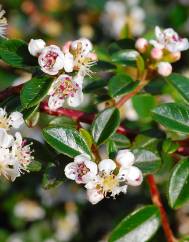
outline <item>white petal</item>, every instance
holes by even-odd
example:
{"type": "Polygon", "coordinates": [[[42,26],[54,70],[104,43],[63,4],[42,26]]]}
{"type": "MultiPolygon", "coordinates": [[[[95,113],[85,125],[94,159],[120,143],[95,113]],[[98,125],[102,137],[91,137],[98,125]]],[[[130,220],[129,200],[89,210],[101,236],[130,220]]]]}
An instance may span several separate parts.
{"type": "Polygon", "coordinates": [[[128,184],[132,186],[138,186],[142,183],[143,179],[142,173],[141,170],[134,166],[133,166],[129,168],[128,167],[127,172],[126,179],[128,184]]]}
{"type": "Polygon", "coordinates": [[[54,96],[50,96],[48,101],[48,105],[51,110],[55,110],[63,106],[64,100],[65,99],[60,99],[59,96],[55,96],[57,95],[54,96]]]}
{"type": "Polygon", "coordinates": [[[86,154],[79,154],[81,155],[77,155],[74,159],[74,162],[79,163],[80,163],[90,160],[90,156],[86,154]]]}
{"type": "Polygon", "coordinates": [[[117,176],[117,177],[120,182],[125,181],[126,181],[126,178],[128,174],[128,169],[124,168],[120,168],[119,172],[117,176]]]}
{"type": "Polygon", "coordinates": [[[3,148],[9,148],[12,144],[14,140],[13,136],[12,135],[8,135],[5,129],[0,128],[0,146],[3,148]]]}
{"type": "Polygon", "coordinates": [[[31,39],[28,45],[28,49],[31,55],[36,56],[43,50],[46,44],[45,43],[42,39],[36,39],[38,40],[31,39]]]}
{"type": "Polygon", "coordinates": [[[16,141],[19,146],[23,145],[22,144],[22,140],[23,142],[22,136],[20,132],[16,132],[15,135],[16,141]]]}
{"type": "Polygon", "coordinates": [[[70,162],[72,163],[67,164],[64,170],[65,172],[66,177],[72,180],[75,180],[77,175],[76,172],[76,164],[74,162],[70,162]]]}
{"type": "Polygon", "coordinates": [[[64,59],[64,70],[69,73],[70,72],[74,71],[73,70],[74,64],[74,58],[72,54],[68,52],[68,53],[65,54],[64,59]]]}
{"type": "Polygon", "coordinates": [[[73,82],[77,84],[77,86],[78,84],[81,89],[82,89],[83,82],[84,80],[84,76],[82,75],[78,72],[78,74],[73,78],[73,82]]]}
{"type": "Polygon", "coordinates": [[[53,69],[54,71],[58,71],[64,68],[64,58],[63,53],[60,57],[60,54],[56,59],[54,66],[53,64],[53,69]]]}
{"type": "Polygon", "coordinates": [[[135,160],[134,154],[129,150],[127,149],[123,150],[120,150],[117,154],[116,158],[116,162],[120,165],[125,168],[127,168],[133,165],[135,160]]]}
{"type": "Polygon", "coordinates": [[[87,190],[87,195],[88,199],[92,204],[96,204],[101,201],[104,197],[103,194],[99,193],[96,189],[89,189],[91,190],[87,190]]]}
{"type": "Polygon", "coordinates": [[[96,163],[92,161],[88,160],[87,160],[84,162],[87,168],[89,169],[92,174],[96,175],[97,173],[98,168],[96,163]]]}
{"type": "Polygon", "coordinates": [[[83,99],[83,92],[80,90],[78,90],[74,95],[73,97],[69,96],[71,97],[68,97],[67,101],[68,105],[72,107],[76,107],[80,105],[82,103],[83,99]]]}
{"type": "Polygon", "coordinates": [[[4,117],[7,113],[6,113],[5,109],[1,108],[0,109],[0,117],[4,117]]]}
{"type": "Polygon", "coordinates": [[[98,165],[99,171],[104,172],[107,174],[111,173],[116,167],[116,165],[114,161],[110,159],[105,159],[101,161],[100,162],[98,165]]]}
{"type": "Polygon", "coordinates": [[[23,126],[24,121],[23,116],[23,114],[19,112],[14,112],[10,114],[9,119],[9,125],[16,129],[18,129],[22,124],[23,126]]]}

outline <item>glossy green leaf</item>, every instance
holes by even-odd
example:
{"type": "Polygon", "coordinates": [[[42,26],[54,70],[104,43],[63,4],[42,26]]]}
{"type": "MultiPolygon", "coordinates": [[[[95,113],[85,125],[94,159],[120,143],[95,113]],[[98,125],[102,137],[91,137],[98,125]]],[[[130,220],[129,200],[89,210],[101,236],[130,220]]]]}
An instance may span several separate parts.
{"type": "Polygon", "coordinates": [[[107,146],[107,150],[108,156],[110,159],[114,159],[118,150],[115,142],[111,140],[108,140],[107,144],[106,148],[107,146]]]}
{"type": "Polygon", "coordinates": [[[28,168],[29,171],[33,172],[37,172],[41,170],[42,166],[42,164],[38,161],[34,161],[30,163],[27,168],[28,168]]]}
{"type": "Polygon", "coordinates": [[[83,129],[85,128],[80,128],[79,131],[80,134],[84,139],[90,148],[91,148],[91,147],[93,143],[93,139],[91,135],[88,131],[89,130],[83,129]]]}
{"type": "Polygon", "coordinates": [[[21,40],[5,40],[1,42],[0,43],[0,57],[7,63],[15,67],[21,68],[25,67],[29,67],[33,65],[37,64],[36,59],[37,58],[35,58],[29,54],[28,47],[27,43],[21,40]]]}
{"type": "Polygon", "coordinates": [[[168,192],[169,202],[171,207],[173,208],[177,208],[181,206],[186,202],[189,201],[189,159],[185,159],[185,160],[180,161],[175,167],[170,178],[168,192]]]}
{"type": "Polygon", "coordinates": [[[167,103],[159,106],[152,111],[154,119],[161,124],[172,130],[179,131],[185,133],[189,133],[189,106],[179,104],[175,103],[167,103]]]}
{"type": "Polygon", "coordinates": [[[138,115],[140,119],[141,120],[145,122],[150,121],[151,121],[151,111],[154,107],[155,109],[155,103],[156,105],[155,99],[151,94],[145,93],[146,94],[141,94],[135,95],[132,99],[133,106],[138,115]]]}
{"type": "Polygon", "coordinates": [[[96,118],[93,122],[92,127],[92,135],[94,140],[98,145],[104,142],[105,141],[113,134],[120,123],[120,119],[119,110],[115,108],[109,108],[98,114],[96,118]]]}
{"type": "Polygon", "coordinates": [[[35,77],[25,84],[21,92],[21,97],[20,95],[22,106],[27,109],[34,106],[40,103],[44,98],[47,94],[52,82],[51,78],[47,77],[41,77],[39,78],[35,77]]]}
{"type": "Polygon", "coordinates": [[[70,157],[74,157],[82,153],[86,153],[90,155],[90,151],[86,142],[79,133],[78,131],[72,128],[56,127],[50,127],[43,130],[43,135],[47,143],[53,147],[53,148],[59,152],[67,155],[70,157]]]}
{"type": "Polygon", "coordinates": [[[189,78],[183,76],[179,74],[174,73],[172,74],[168,77],[167,76],[167,81],[176,89],[187,102],[189,102],[189,78]]]}
{"type": "Polygon", "coordinates": [[[149,174],[154,173],[160,168],[161,164],[161,160],[159,156],[151,151],[143,149],[134,149],[133,152],[135,156],[135,165],[140,169],[141,169],[143,174],[149,174]]]}
{"type": "Polygon", "coordinates": [[[115,143],[119,149],[128,147],[130,144],[130,140],[124,135],[118,133],[115,133],[111,136],[111,140],[115,142],[115,143]]]}
{"type": "Polygon", "coordinates": [[[152,205],[151,205],[140,208],[129,215],[124,219],[121,222],[112,232],[108,241],[111,242],[145,242],[149,240],[156,232],[159,226],[160,222],[160,216],[158,208],[152,205]]]}
{"type": "Polygon", "coordinates": [[[116,52],[112,55],[112,59],[113,63],[125,65],[128,66],[126,65],[136,66],[136,62],[137,58],[139,55],[137,51],[133,50],[121,50],[117,52],[116,52]]]}
{"type": "Polygon", "coordinates": [[[135,89],[138,84],[138,82],[134,82],[132,78],[129,75],[125,74],[118,74],[114,76],[110,79],[108,86],[109,90],[109,92],[110,96],[115,97],[129,92],[135,89]]]}

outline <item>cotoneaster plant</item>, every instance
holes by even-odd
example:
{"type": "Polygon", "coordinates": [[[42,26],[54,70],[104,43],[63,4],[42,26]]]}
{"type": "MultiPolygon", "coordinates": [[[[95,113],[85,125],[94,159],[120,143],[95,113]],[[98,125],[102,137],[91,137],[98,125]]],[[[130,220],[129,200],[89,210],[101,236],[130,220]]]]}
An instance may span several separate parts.
{"type": "Polygon", "coordinates": [[[48,168],[52,165],[57,166],[56,159],[62,153],[65,160],[60,160],[63,165],[61,171],[64,175],[55,177],[50,187],[57,185],[60,180],[71,180],[81,186],[85,187],[88,199],[91,204],[96,204],[107,198],[114,199],[121,193],[126,194],[128,187],[140,186],[147,181],[150,189],[152,203],[137,210],[125,217],[109,236],[109,241],[139,242],[148,241],[156,232],[161,224],[165,233],[167,241],[172,242],[178,241],[172,231],[156,184],[154,175],[165,168],[166,157],[173,160],[172,165],[168,171],[169,181],[167,192],[170,207],[176,209],[189,200],[189,163],[188,159],[189,107],[189,79],[177,73],[173,73],[173,64],[181,59],[181,52],[189,49],[188,39],[180,37],[172,28],[163,30],[156,26],[153,37],[149,38],[127,39],[122,39],[107,46],[102,54],[97,45],[94,49],[92,42],[85,38],[69,41],[58,46],[54,44],[48,45],[43,39],[32,39],[27,43],[21,40],[6,39],[6,32],[7,22],[4,16],[5,12],[1,9],[0,16],[0,59],[13,68],[25,70],[32,74],[32,78],[26,83],[10,87],[0,93],[1,106],[0,111],[0,175],[12,182],[24,173],[35,171],[41,171],[46,178],[45,184],[48,188],[48,168]],[[158,83],[160,79],[180,95],[175,102],[168,103],[163,101],[163,95],[153,95],[153,85],[158,83]],[[34,140],[23,138],[21,128],[24,124],[24,120],[26,125],[32,128],[39,124],[45,143],[38,145],[40,149],[35,149],[34,140]],[[126,118],[128,110],[125,105],[131,101],[137,113],[140,124],[126,118]],[[89,94],[89,102],[85,97],[85,93],[89,94]],[[44,153],[39,155],[41,149],[46,149],[44,153]],[[149,136],[147,131],[152,131],[149,136]]]}

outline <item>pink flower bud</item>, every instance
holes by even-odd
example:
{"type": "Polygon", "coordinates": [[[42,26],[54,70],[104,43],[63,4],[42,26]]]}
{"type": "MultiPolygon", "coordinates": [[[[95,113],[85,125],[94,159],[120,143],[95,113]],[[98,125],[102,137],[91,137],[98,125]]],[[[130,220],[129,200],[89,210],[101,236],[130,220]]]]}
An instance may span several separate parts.
{"type": "Polygon", "coordinates": [[[143,53],[147,50],[148,42],[145,38],[140,38],[136,41],[135,45],[136,49],[140,52],[143,53]]]}
{"type": "Polygon", "coordinates": [[[70,50],[70,46],[71,48],[72,41],[68,41],[63,45],[62,49],[64,53],[68,53],[70,50]]]}
{"type": "Polygon", "coordinates": [[[180,60],[181,56],[181,52],[173,52],[175,53],[171,53],[171,57],[173,62],[175,62],[179,60],[180,60]]]}
{"type": "Polygon", "coordinates": [[[161,59],[163,55],[163,51],[161,49],[157,48],[153,48],[151,51],[151,57],[156,60],[160,60],[161,59]]]}
{"type": "Polygon", "coordinates": [[[169,76],[172,72],[172,67],[170,63],[166,62],[160,62],[157,67],[157,69],[158,73],[162,76],[169,76]]]}

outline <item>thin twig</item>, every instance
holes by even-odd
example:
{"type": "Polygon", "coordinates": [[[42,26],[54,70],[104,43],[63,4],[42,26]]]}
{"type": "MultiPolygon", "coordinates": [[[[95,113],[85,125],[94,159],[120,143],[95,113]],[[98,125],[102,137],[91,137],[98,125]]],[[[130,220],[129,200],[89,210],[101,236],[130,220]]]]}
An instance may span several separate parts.
{"type": "Polygon", "coordinates": [[[159,208],[161,217],[162,225],[164,232],[166,236],[168,242],[176,242],[177,240],[174,236],[172,231],[170,227],[166,212],[161,200],[160,194],[153,175],[148,175],[147,180],[148,178],[148,183],[150,188],[151,196],[151,198],[154,204],[159,208]]]}

